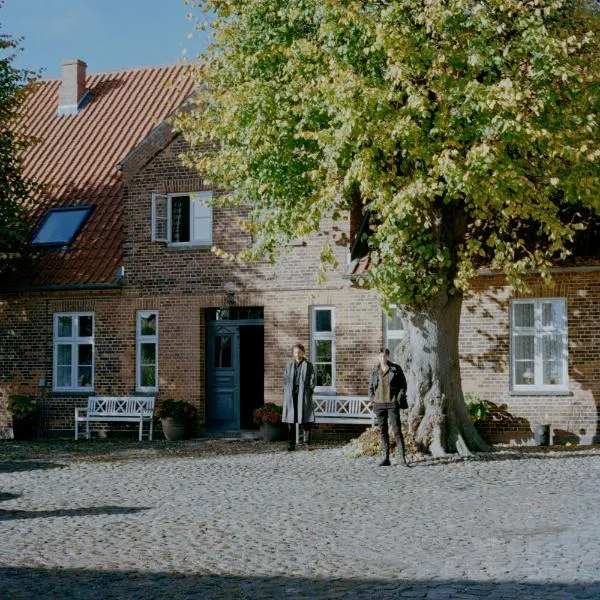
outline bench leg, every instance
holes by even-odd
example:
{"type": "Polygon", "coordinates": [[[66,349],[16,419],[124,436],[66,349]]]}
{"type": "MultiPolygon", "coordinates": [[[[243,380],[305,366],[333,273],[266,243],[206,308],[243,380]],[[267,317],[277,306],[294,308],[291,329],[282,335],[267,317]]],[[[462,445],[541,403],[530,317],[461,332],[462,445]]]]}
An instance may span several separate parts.
{"type": "Polygon", "coordinates": [[[78,421],[76,417],[75,422],[75,432],[74,439],[77,440],[78,440],[78,421]]]}
{"type": "Polygon", "coordinates": [[[86,420],[86,439],[90,439],[91,438],[90,425],[90,421],[88,420],[86,420]]]}
{"type": "Polygon", "coordinates": [[[150,420],[149,437],[149,441],[152,441],[153,439],[153,419],[150,420]]]}

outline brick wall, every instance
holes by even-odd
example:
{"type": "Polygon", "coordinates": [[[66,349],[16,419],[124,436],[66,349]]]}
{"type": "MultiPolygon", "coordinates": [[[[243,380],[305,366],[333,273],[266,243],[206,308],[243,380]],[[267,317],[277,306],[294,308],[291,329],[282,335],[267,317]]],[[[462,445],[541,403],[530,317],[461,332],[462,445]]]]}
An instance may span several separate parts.
{"type": "Polygon", "coordinates": [[[492,403],[492,419],[481,428],[490,441],[526,441],[531,439],[531,432],[536,425],[550,424],[554,441],[559,442],[590,443],[600,441],[598,428],[600,400],[600,271],[592,269],[587,271],[577,270],[554,274],[554,285],[550,287],[535,279],[528,280],[531,293],[525,296],[512,293],[499,277],[484,276],[474,282],[473,293],[464,303],[461,324],[461,371],[464,390],[492,403]],[[567,302],[569,368],[569,389],[568,393],[529,395],[511,392],[509,353],[510,340],[509,309],[510,299],[521,297],[544,298],[564,298],[567,302]]]}
{"type": "MultiPolygon", "coordinates": [[[[276,265],[231,263],[206,249],[173,249],[151,240],[151,194],[200,191],[207,187],[198,174],[181,166],[178,157],[186,148],[177,136],[140,171],[126,173],[124,265],[125,277],[123,290],[108,292],[66,292],[7,297],[0,301],[0,428],[9,424],[2,402],[11,390],[39,395],[39,379],[45,379],[49,409],[47,427],[71,436],[73,427],[73,406],[85,404],[85,395],[56,395],[52,393],[52,315],[56,312],[92,311],[96,317],[96,393],[117,395],[135,393],[135,331],[137,310],[159,310],[159,398],[185,398],[196,405],[204,422],[206,393],[205,368],[205,309],[227,305],[264,307],[264,401],[281,402],[282,373],[294,343],[300,340],[309,350],[311,306],[335,306],[338,395],[366,394],[368,374],[382,340],[382,318],[374,294],[352,286],[346,275],[347,245],[340,243],[334,246],[340,266],[320,288],[315,285],[321,242],[326,235],[341,240],[349,230],[349,223],[325,221],[323,229],[300,246],[290,246],[276,265]]],[[[464,389],[494,404],[494,414],[485,433],[493,441],[529,440],[534,425],[550,422],[556,439],[590,441],[597,435],[600,361],[598,349],[600,301],[600,272],[578,272],[557,275],[555,288],[547,288],[532,280],[532,297],[564,297],[568,299],[570,393],[559,396],[527,396],[511,394],[509,375],[509,302],[512,296],[500,278],[484,276],[474,282],[473,294],[465,300],[461,323],[461,366],[464,389]]],[[[214,208],[214,243],[228,251],[240,250],[250,241],[236,225],[236,219],[244,214],[240,210],[214,208]]]]}

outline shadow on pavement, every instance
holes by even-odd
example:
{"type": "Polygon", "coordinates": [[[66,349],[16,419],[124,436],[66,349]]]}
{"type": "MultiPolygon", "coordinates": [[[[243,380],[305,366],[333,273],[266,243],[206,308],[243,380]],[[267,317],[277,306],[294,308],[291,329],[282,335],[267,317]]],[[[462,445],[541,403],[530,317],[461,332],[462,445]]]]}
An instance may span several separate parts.
{"type": "Polygon", "coordinates": [[[147,600],[169,597],[174,599],[193,598],[209,600],[309,599],[313,600],[346,599],[380,600],[410,598],[440,599],[444,598],[500,600],[564,598],[585,600],[600,597],[600,583],[589,584],[553,583],[525,583],[513,581],[432,580],[422,581],[396,579],[388,580],[361,578],[330,578],[274,577],[262,576],[246,577],[154,572],[89,571],[73,569],[3,568],[0,572],[0,595],[14,600],[57,598],[82,599],[101,598],[105,600],[136,598],[147,600]]]}
{"type": "Polygon", "coordinates": [[[66,465],[40,460],[5,460],[0,462],[0,473],[10,473],[44,469],[51,469],[62,468],[66,465]]]}
{"type": "Polygon", "coordinates": [[[130,507],[108,506],[101,506],[99,507],[94,507],[71,509],[63,509],[36,511],[29,511],[14,509],[0,509],[0,522],[9,520],[28,519],[56,517],[66,517],[89,516],[113,514],[130,514],[139,512],[150,509],[147,507],[130,507]]]}

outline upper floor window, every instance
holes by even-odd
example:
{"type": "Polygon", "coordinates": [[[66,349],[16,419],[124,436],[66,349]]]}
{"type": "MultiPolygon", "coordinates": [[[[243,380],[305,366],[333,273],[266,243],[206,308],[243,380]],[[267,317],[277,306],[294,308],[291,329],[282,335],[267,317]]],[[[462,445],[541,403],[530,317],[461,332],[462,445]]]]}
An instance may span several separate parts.
{"type": "Polygon", "coordinates": [[[390,308],[392,312],[389,314],[386,312],[383,313],[384,333],[384,347],[387,347],[390,351],[390,357],[392,361],[395,361],[396,349],[400,344],[405,335],[405,331],[398,311],[396,306],[392,305],[390,308]]]}
{"type": "Polygon", "coordinates": [[[511,326],[511,361],[513,390],[518,391],[559,391],[568,389],[568,361],[566,301],[562,299],[541,299],[539,300],[514,300],[511,304],[512,311],[511,326]]]}
{"type": "Polygon", "coordinates": [[[136,391],[158,391],[158,312],[148,311],[137,311],[136,338],[136,391]]]}
{"type": "Polygon", "coordinates": [[[53,391],[91,391],[94,386],[94,313],[56,313],[54,317],[53,336],[53,391]]]}
{"type": "Polygon", "coordinates": [[[335,391],[335,374],[336,348],[334,310],[332,307],[313,307],[311,321],[311,357],[315,369],[316,379],[316,391],[320,392],[335,391]]]}
{"type": "Polygon", "coordinates": [[[164,195],[153,192],[152,199],[152,241],[159,241],[175,246],[212,246],[212,207],[205,204],[212,199],[212,191],[203,192],[187,194],[172,194],[164,195]]]}
{"type": "Polygon", "coordinates": [[[88,205],[80,205],[82,206],[59,207],[51,209],[45,216],[31,240],[31,244],[35,246],[62,246],[70,244],[84,225],[92,210],[92,206],[88,205]]]}

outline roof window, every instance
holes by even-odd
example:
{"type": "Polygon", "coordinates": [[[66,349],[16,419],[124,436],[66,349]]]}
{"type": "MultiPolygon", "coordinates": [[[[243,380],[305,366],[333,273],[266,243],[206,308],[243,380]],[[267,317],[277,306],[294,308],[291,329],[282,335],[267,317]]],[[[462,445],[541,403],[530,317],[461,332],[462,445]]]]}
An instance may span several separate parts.
{"type": "Polygon", "coordinates": [[[62,246],[70,244],[79,232],[92,210],[92,206],[88,205],[80,205],[76,206],[54,208],[48,211],[31,241],[31,245],[38,246],[62,246]]]}

